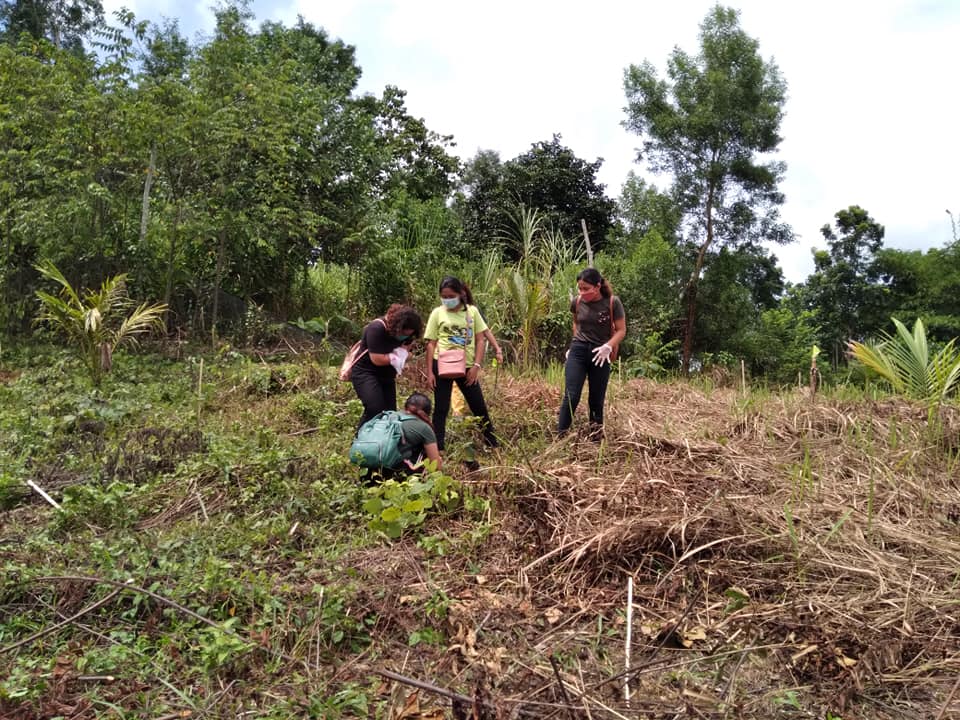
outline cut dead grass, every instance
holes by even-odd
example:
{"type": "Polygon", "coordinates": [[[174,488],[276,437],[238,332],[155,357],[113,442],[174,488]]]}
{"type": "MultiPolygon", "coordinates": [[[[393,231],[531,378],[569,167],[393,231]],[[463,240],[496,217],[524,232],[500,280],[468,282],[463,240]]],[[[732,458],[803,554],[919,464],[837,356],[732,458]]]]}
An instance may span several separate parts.
{"type": "MultiPolygon", "coordinates": [[[[633,381],[612,395],[603,443],[579,437],[550,443],[537,456],[490,470],[490,482],[475,481],[497,496],[498,527],[471,574],[458,566],[441,581],[455,601],[454,653],[418,669],[427,676],[462,684],[465,669],[482,667],[504,710],[524,716],[611,717],[817,717],[926,718],[952,715],[960,706],[947,698],[960,665],[960,534],[954,509],[960,502],[956,457],[933,436],[922,409],[895,402],[855,404],[799,395],[768,396],[747,408],[736,390],[699,391],[691,386],[633,381]],[[634,580],[633,643],[630,670],[623,669],[626,578],[634,580]],[[561,657],[564,694],[549,658],[561,657]],[[629,704],[623,697],[625,680],[633,693],[629,704]]],[[[508,384],[498,401],[521,416],[531,397],[557,401],[555,388],[508,384]]],[[[946,411],[939,437],[949,434],[959,418],[946,411]]]]}

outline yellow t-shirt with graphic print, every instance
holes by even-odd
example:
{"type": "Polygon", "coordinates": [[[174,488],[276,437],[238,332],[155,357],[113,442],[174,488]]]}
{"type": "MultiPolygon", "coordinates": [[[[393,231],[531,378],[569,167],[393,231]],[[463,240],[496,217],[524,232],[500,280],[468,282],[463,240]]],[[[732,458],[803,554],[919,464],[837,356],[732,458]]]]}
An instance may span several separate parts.
{"type": "Polygon", "coordinates": [[[488,327],[476,306],[468,306],[465,312],[462,306],[458,311],[450,311],[442,305],[433,309],[429,317],[424,334],[426,340],[437,340],[435,360],[439,352],[456,348],[464,348],[467,369],[474,364],[476,342],[476,335],[483,333],[488,327]],[[467,311],[470,315],[470,323],[467,322],[467,311]]]}

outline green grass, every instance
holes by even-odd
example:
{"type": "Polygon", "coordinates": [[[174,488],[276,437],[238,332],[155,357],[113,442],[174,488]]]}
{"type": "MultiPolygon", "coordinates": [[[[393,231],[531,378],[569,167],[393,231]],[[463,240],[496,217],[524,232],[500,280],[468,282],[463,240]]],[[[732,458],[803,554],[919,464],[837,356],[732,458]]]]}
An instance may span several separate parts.
{"type": "MultiPolygon", "coordinates": [[[[141,593],[124,590],[86,619],[90,632],[71,624],[0,658],[0,707],[37,708],[59,691],[53,681],[58,663],[68,663],[73,673],[122,677],[116,684],[92,685],[84,695],[100,712],[120,717],[141,717],[131,707],[154,714],[210,711],[216,678],[243,677],[261,687],[284,686],[291,696],[270,704],[277,716],[336,717],[366,707],[368,689],[354,684],[326,687],[325,680],[343,660],[366,650],[378,619],[347,555],[382,544],[382,536],[370,528],[360,471],[349,463],[345,452],[361,409],[348,384],[338,383],[328,369],[308,363],[262,363],[236,353],[202,357],[198,355],[179,362],[152,355],[126,355],[99,389],[93,389],[75,360],[61,350],[49,348],[4,349],[6,363],[21,372],[0,386],[0,507],[9,511],[2,541],[16,543],[15,553],[4,553],[0,598],[0,649],[56,621],[56,608],[66,604],[75,612],[116,590],[108,584],[42,579],[51,576],[81,576],[122,583],[128,580],[216,624],[215,628],[141,593]],[[278,672],[284,655],[314,670],[292,678],[278,672]],[[26,488],[32,479],[60,502],[61,512],[42,502],[26,488]]],[[[430,515],[443,510],[431,507],[408,532],[427,535],[430,515]]],[[[426,611],[437,613],[435,597],[426,611]]]]}

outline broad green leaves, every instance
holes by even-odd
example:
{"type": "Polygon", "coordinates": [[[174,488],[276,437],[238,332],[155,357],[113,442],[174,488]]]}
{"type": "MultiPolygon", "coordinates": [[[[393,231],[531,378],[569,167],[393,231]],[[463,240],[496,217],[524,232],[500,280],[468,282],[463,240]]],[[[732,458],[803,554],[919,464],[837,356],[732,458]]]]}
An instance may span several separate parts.
{"type": "Polygon", "coordinates": [[[930,408],[939,406],[960,387],[960,351],[955,346],[955,338],[948,343],[938,352],[932,355],[928,345],[925,328],[921,320],[917,319],[912,332],[896,318],[891,318],[897,330],[894,336],[885,334],[880,342],[867,344],[854,341],[849,343],[849,354],[891,387],[895,393],[926,402],[930,408]]]}
{"type": "Polygon", "coordinates": [[[78,293],[53,263],[48,260],[35,268],[44,276],[61,286],[57,296],[40,290],[36,294],[41,303],[41,311],[37,318],[38,322],[46,323],[65,335],[78,352],[95,386],[99,386],[104,373],[110,371],[114,350],[121,344],[136,345],[138,336],[148,332],[163,329],[163,316],[167,307],[144,303],[130,310],[131,305],[126,296],[126,275],[121,275],[106,279],[99,289],[78,293]]]}

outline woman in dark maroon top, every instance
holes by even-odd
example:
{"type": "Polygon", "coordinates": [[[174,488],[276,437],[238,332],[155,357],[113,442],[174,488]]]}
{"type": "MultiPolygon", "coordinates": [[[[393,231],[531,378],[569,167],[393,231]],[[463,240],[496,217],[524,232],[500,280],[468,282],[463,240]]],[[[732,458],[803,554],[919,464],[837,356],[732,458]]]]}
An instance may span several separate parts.
{"type": "Polygon", "coordinates": [[[407,356],[407,348],[422,335],[423,327],[422,319],[412,307],[394,303],[384,317],[375,319],[365,327],[361,339],[361,350],[364,354],[352,367],[351,382],[364,408],[358,427],[384,410],[396,410],[396,378],[407,356]]]}

